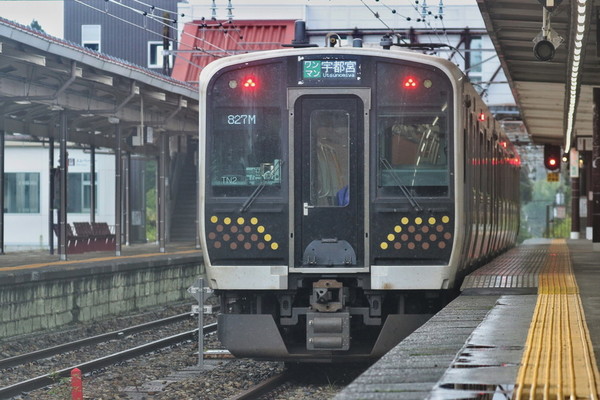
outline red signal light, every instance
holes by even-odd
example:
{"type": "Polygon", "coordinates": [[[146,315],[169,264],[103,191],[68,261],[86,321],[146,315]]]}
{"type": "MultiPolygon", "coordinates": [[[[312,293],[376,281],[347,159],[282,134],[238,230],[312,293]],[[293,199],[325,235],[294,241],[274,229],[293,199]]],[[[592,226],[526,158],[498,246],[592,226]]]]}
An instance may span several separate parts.
{"type": "Polygon", "coordinates": [[[412,77],[407,77],[403,82],[402,86],[405,88],[409,89],[413,89],[417,87],[417,82],[416,78],[412,77]]]}
{"type": "Polygon", "coordinates": [[[556,171],[560,169],[560,156],[561,158],[560,146],[557,145],[545,144],[544,149],[544,162],[545,168],[551,171],[556,171]]]}
{"type": "Polygon", "coordinates": [[[479,121],[485,121],[486,119],[486,115],[482,112],[480,113],[479,113],[478,117],[479,121]]]}
{"type": "Polygon", "coordinates": [[[245,88],[255,88],[257,85],[256,79],[253,77],[248,77],[244,79],[242,86],[245,88]]]}

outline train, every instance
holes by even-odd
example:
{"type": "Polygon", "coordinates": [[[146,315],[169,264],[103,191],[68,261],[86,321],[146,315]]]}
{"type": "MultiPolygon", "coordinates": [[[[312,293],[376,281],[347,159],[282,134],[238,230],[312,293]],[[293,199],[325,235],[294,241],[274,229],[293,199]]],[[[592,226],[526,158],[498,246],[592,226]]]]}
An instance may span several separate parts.
{"type": "Polygon", "coordinates": [[[384,354],[454,298],[466,275],[516,244],[520,212],[519,195],[520,159],[517,151],[465,75],[450,60],[414,51],[363,47],[300,47],[228,56],[205,66],[199,78],[199,227],[207,280],[221,300],[218,337],[234,356],[290,362],[337,362],[374,360],[384,354]]]}

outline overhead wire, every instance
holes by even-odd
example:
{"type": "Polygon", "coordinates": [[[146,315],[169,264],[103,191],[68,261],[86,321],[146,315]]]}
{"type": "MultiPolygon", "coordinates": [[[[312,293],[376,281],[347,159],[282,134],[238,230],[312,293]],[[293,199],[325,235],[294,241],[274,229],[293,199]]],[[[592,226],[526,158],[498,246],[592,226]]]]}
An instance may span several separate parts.
{"type": "Polygon", "coordinates": [[[385,27],[391,31],[391,33],[394,33],[394,29],[392,28],[384,21],[381,18],[378,12],[373,11],[370,6],[366,4],[364,0],[360,0],[361,3],[372,13],[374,17],[380,21],[385,27]]]}
{"type": "MultiPolygon", "coordinates": [[[[161,38],[171,40],[177,43],[179,48],[184,48],[186,47],[192,50],[197,50],[208,54],[215,57],[221,57],[223,56],[216,55],[205,49],[189,46],[179,40],[164,35],[158,32],[148,29],[148,27],[139,25],[111,13],[107,10],[103,10],[93,6],[81,0],[73,0],[76,2],[87,7],[123,22],[136,27],[147,31],[161,38]]],[[[233,55],[233,53],[213,44],[205,39],[188,33],[184,31],[181,36],[186,35],[203,42],[219,51],[229,55],[233,55]]],[[[171,25],[159,20],[154,19],[150,14],[146,15],[135,9],[138,14],[149,18],[160,24],[173,28],[171,25]]],[[[133,7],[123,5],[119,2],[112,0],[106,1],[109,2],[124,6],[129,9],[133,7]]]]}

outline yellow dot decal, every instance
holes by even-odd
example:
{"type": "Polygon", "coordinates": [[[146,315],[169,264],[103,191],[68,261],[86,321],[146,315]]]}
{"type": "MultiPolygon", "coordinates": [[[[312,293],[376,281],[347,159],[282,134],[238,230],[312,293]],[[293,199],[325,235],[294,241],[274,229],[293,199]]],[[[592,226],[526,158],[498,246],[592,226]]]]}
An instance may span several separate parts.
{"type": "Polygon", "coordinates": [[[434,217],[430,217],[428,221],[428,222],[430,225],[434,225],[436,223],[436,219],[434,217]]]}
{"type": "Polygon", "coordinates": [[[218,217],[216,216],[212,216],[210,219],[211,222],[213,223],[217,223],[218,221],[218,217]]]}
{"type": "Polygon", "coordinates": [[[243,217],[239,217],[237,220],[237,223],[240,225],[244,224],[245,221],[243,217]]]}
{"type": "Polygon", "coordinates": [[[277,250],[279,246],[278,247],[278,243],[274,242],[271,245],[272,250],[277,250]]]}
{"type": "Polygon", "coordinates": [[[418,217],[416,218],[415,219],[415,224],[419,225],[422,224],[423,221],[422,218],[418,217]]]}
{"type": "Polygon", "coordinates": [[[270,234],[266,234],[264,237],[264,240],[268,242],[271,241],[272,238],[270,234]]]}
{"type": "Polygon", "coordinates": [[[401,223],[405,225],[409,223],[409,219],[407,217],[403,217],[401,220],[401,223]]]}
{"type": "Polygon", "coordinates": [[[252,217],[254,218],[251,218],[250,222],[252,225],[256,225],[258,223],[258,219],[256,217],[252,217]]]}
{"type": "Polygon", "coordinates": [[[397,234],[398,233],[402,232],[402,227],[398,225],[397,224],[394,228],[394,230],[397,234]]]}
{"type": "Polygon", "coordinates": [[[227,225],[229,225],[231,222],[231,218],[227,217],[224,219],[224,223],[227,225]]]}
{"type": "Polygon", "coordinates": [[[396,237],[392,234],[388,234],[387,238],[389,242],[390,241],[393,241],[395,238],[396,237]]]}
{"type": "Polygon", "coordinates": [[[382,242],[380,246],[382,248],[380,249],[386,250],[388,248],[388,244],[386,242],[382,242]]]}
{"type": "Polygon", "coordinates": [[[257,230],[259,233],[263,233],[265,230],[264,226],[258,226],[257,230]]]}
{"type": "Polygon", "coordinates": [[[447,216],[443,216],[442,218],[442,222],[444,223],[448,223],[450,220],[451,219],[447,216]]]}

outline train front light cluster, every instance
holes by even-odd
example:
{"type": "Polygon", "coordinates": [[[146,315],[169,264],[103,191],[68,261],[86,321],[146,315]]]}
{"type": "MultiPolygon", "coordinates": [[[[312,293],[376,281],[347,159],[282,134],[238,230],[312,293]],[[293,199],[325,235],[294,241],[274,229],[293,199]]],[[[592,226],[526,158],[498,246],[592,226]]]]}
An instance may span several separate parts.
{"type": "Polygon", "coordinates": [[[398,250],[404,248],[408,250],[414,250],[418,249],[427,250],[431,247],[443,249],[450,245],[452,237],[450,226],[450,217],[446,215],[437,217],[431,215],[427,218],[415,217],[417,218],[402,217],[399,222],[393,226],[393,232],[388,233],[384,240],[380,243],[379,247],[383,250],[393,249],[398,250]]]}
{"type": "Polygon", "coordinates": [[[279,250],[279,244],[256,217],[249,218],[239,217],[219,217],[214,215],[209,218],[210,223],[207,236],[209,242],[209,246],[216,249],[227,248],[230,250],[263,250],[267,249],[274,250],[279,250]]]}
{"type": "Polygon", "coordinates": [[[401,82],[401,87],[406,90],[413,90],[417,89],[422,86],[423,88],[429,89],[433,86],[433,82],[429,79],[420,80],[418,77],[410,75],[412,76],[404,76],[401,82]]]}

